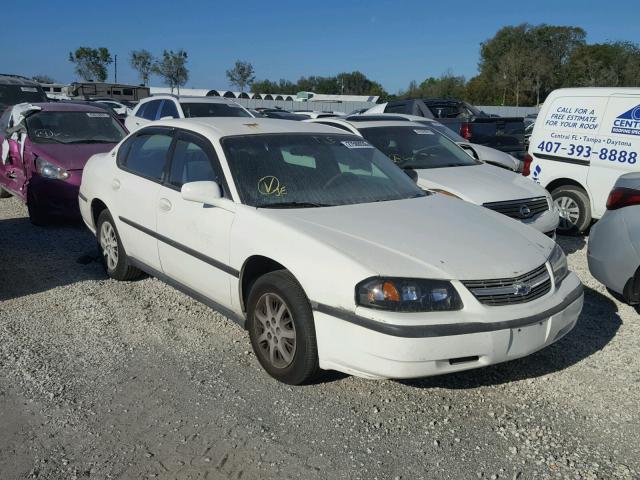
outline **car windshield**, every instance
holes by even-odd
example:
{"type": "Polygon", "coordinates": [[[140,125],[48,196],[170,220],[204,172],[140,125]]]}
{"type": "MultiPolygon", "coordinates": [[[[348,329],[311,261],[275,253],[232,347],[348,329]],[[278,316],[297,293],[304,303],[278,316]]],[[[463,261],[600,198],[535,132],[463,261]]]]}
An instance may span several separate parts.
{"type": "Polygon", "coordinates": [[[43,102],[47,102],[48,100],[46,96],[42,90],[34,86],[6,85],[0,85],[0,110],[4,110],[6,107],[15,105],[19,103],[27,102],[32,103],[43,102]]]}
{"type": "Polygon", "coordinates": [[[361,138],[349,135],[299,133],[301,134],[269,134],[226,137],[222,141],[230,169],[243,203],[253,206],[271,208],[297,208],[331,206],[386,201],[420,197],[426,195],[406,174],[399,169],[382,153],[361,138]]]}
{"type": "Polygon", "coordinates": [[[186,118],[199,117],[250,117],[250,114],[245,111],[241,106],[230,102],[229,103],[215,102],[217,103],[195,102],[191,103],[187,102],[181,102],[182,109],[186,118]]]}
{"type": "Polygon", "coordinates": [[[428,126],[434,130],[446,136],[450,139],[455,142],[460,142],[469,143],[463,137],[456,133],[452,130],[444,125],[438,122],[417,122],[422,123],[428,126]]]}
{"type": "Polygon", "coordinates": [[[126,134],[125,130],[110,114],[101,112],[55,111],[43,111],[29,116],[26,121],[27,129],[31,142],[38,143],[83,144],[88,143],[118,143],[126,134]]]}
{"type": "Polygon", "coordinates": [[[415,126],[372,127],[359,130],[363,137],[393,160],[400,168],[421,169],[468,166],[480,164],[458,146],[445,136],[426,126],[415,126]]]}

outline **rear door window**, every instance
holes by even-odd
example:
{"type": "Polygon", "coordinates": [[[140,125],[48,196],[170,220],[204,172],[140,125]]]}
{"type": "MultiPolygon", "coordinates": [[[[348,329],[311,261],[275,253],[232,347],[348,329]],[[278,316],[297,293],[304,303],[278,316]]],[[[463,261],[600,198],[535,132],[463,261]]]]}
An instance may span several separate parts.
{"type": "Polygon", "coordinates": [[[171,100],[164,100],[162,104],[161,111],[159,118],[171,117],[172,118],[179,118],[179,114],[174,102],[171,100]]]}
{"type": "Polygon", "coordinates": [[[152,121],[156,119],[159,107],[163,100],[155,100],[148,103],[147,108],[143,111],[142,117],[148,120],[152,121]]]}

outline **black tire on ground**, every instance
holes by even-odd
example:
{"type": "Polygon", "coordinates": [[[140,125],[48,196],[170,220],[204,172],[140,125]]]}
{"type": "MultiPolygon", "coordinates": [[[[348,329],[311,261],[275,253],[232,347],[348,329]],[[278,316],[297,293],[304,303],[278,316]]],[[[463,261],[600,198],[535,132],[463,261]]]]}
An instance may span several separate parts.
{"type": "Polygon", "coordinates": [[[142,272],[138,269],[130,265],[127,254],[122,244],[113,219],[108,210],[104,209],[98,216],[96,235],[98,246],[106,273],[112,278],[117,280],[124,281],[132,280],[140,276],[142,272]],[[109,248],[103,247],[103,235],[109,242],[109,248]],[[111,258],[106,252],[110,250],[111,258]]]}
{"type": "Polygon", "coordinates": [[[27,205],[30,222],[34,225],[39,226],[43,226],[49,224],[49,219],[43,211],[41,206],[39,206],[37,201],[33,195],[30,190],[27,193],[27,205]]]}
{"type": "Polygon", "coordinates": [[[558,234],[569,235],[576,235],[581,234],[588,229],[592,221],[590,201],[586,191],[579,187],[571,185],[565,185],[556,188],[551,193],[554,202],[559,209],[561,213],[560,223],[557,230],[558,234]],[[570,208],[563,211],[563,205],[570,208]]]}
{"type": "Polygon", "coordinates": [[[1,186],[0,188],[0,198],[8,198],[12,196],[11,193],[10,193],[2,188],[1,186]]]}
{"type": "Polygon", "coordinates": [[[260,364],[274,378],[284,383],[295,385],[311,382],[319,372],[317,347],[313,315],[308,298],[300,285],[287,270],[278,270],[264,275],[256,280],[249,293],[247,305],[247,324],[253,349],[260,364]],[[263,322],[256,316],[257,312],[264,320],[265,316],[267,301],[273,299],[275,303],[278,307],[278,300],[285,304],[286,310],[276,321],[277,311],[270,318],[272,331],[274,335],[280,332],[280,327],[295,339],[293,352],[289,338],[280,338],[281,348],[288,348],[288,354],[293,356],[289,361],[279,353],[278,347],[269,347],[276,344],[270,343],[272,337],[266,338],[270,333],[263,322]],[[273,357],[268,354],[272,349],[275,353],[273,357]],[[283,342],[289,342],[286,346],[283,342]]]}

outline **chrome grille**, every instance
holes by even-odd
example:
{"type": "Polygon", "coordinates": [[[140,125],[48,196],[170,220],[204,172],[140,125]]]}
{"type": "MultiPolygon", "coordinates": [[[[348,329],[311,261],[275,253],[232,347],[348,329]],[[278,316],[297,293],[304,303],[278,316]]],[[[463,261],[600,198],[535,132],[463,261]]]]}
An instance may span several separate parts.
{"type": "Polygon", "coordinates": [[[535,217],[537,215],[549,210],[549,205],[546,197],[537,197],[533,198],[505,201],[484,203],[483,206],[490,209],[503,214],[512,218],[521,219],[526,219],[535,217]]]}
{"type": "Polygon", "coordinates": [[[481,303],[491,306],[496,306],[526,303],[541,297],[550,291],[551,287],[551,279],[545,264],[542,266],[528,273],[518,277],[512,278],[484,280],[474,280],[462,282],[481,303]]]}

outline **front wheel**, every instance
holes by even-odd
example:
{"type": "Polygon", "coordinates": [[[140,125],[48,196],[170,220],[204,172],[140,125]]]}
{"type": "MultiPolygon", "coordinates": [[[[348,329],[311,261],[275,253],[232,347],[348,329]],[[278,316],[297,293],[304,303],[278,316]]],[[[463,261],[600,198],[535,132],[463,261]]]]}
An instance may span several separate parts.
{"type": "Polygon", "coordinates": [[[132,280],[140,276],[140,270],[130,265],[127,255],[123,247],[113,219],[108,210],[103,210],[98,217],[97,226],[97,233],[98,247],[102,256],[104,266],[107,273],[111,278],[124,281],[128,280],[132,280]]]}
{"type": "Polygon", "coordinates": [[[252,287],[248,300],[248,328],[253,349],[260,364],[274,378],[285,383],[295,385],[309,382],[316,376],[319,370],[314,321],[309,302],[302,288],[289,272],[281,270],[268,273],[259,278],[252,287]]]}
{"type": "Polygon", "coordinates": [[[561,234],[570,235],[580,234],[587,230],[592,221],[590,203],[587,193],[582,188],[574,186],[568,185],[556,188],[552,192],[552,196],[555,205],[559,213],[560,221],[557,231],[561,234]]]}
{"type": "Polygon", "coordinates": [[[0,198],[8,198],[12,196],[11,193],[10,193],[2,187],[0,185],[0,198]]]}
{"type": "Polygon", "coordinates": [[[43,226],[48,224],[49,220],[41,205],[39,205],[37,199],[29,189],[27,192],[27,207],[30,221],[33,225],[38,226],[43,226]]]}

